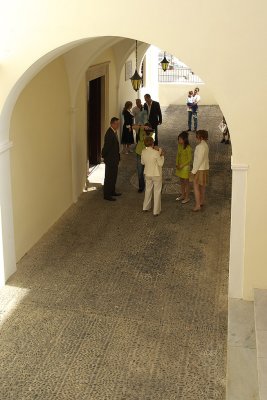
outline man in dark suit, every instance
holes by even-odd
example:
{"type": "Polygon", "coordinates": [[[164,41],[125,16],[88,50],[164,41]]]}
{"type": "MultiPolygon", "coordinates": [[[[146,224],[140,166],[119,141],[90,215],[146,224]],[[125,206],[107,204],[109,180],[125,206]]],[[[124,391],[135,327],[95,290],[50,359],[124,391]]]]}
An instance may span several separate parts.
{"type": "Polygon", "coordinates": [[[160,105],[158,102],[152,100],[150,95],[146,94],[144,97],[145,101],[144,108],[147,112],[148,116],[148,121],[151,125],[155,132],[155,138],[154,145],[158,147],[158,125],[162,125],[162,115],[160,105]]]}
{"type": "Polygon", "coordinates": [[[112,196],[120,196],[122,193],[117,193],[115,189],[118,171],[118,167],[120,160],[119,143],[117,133],[119,126],[119,118],[113,117],[110,122],[110,126],[105,135],[104,145],[102,151],[102,156],[104,160],[105,164],[105,169],[104,192],[104,199],[109,201],[113,201],[117,200],[112,196]]]}

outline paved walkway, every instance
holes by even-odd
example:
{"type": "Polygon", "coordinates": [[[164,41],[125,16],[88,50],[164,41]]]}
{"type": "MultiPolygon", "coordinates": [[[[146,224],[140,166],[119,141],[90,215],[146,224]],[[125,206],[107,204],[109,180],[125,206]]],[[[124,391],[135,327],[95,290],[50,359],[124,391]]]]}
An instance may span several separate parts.
{"type": "MultiPolygon", "coordinates": [[[[141,212],[143,196],[136,192],[135,160],[133,154],[123,155],[118,186],[124,195],[115,203],[103,202],[99,183],[90,182],[91,190],[84,195],[19,263],[17,272],[0,292],[1,317],[0,368],[0,399],[75,400],[203,400],[224,399],[225,393],[227,314],[227,288],[231,184],[230,161],[231,147],[219,143],[220,137],[217,127],[222,117],[218,107],[200,107],[200,126],[210,130],[211,174],[207,205],[202,213],[192,213],[193,197],[191,203],[183,206],[175,202],[177,184],[172,172],[174,166],[178,131],[186,127],[186,112],[183,107],[170,106],[164,113],[164,123],[160,131],[160,141],[166,152],[165,178],[162,214],[157,218],[141,212]]],[[[192,144],[195,137],[191,134],[192,144]]]]}

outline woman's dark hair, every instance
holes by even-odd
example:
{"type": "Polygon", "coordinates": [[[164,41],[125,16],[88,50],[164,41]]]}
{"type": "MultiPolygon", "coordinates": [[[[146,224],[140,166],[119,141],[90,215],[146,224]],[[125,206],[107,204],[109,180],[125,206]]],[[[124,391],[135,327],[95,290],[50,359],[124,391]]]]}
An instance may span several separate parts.
{"type": "Polygon", "coordinates": [[[132,107],[132,105],[133,105],[131,101],[126,101],[125,105],[123,109],[123,112],[127,111],[128,109],[132,107]]]}
{"type": "Polygon", "coordinates": [[[189,146],[188,132],[184,131],[182,131],[178,136],[178,140],[179,138],[183,139],[184,143],[184,148],[185,150],[187,146],[189,146]]]}
{"type": "Polygon", "coordinates": [[[206,130],[198,130],[196,133],[196,137],[200,139],[202,139],[206,141],[208,140],[208,131],[206,130]]]}

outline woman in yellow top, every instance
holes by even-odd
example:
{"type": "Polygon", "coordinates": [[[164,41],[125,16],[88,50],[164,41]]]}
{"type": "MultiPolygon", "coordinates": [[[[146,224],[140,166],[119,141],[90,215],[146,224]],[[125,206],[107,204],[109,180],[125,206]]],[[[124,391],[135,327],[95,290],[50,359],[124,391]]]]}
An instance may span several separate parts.
{"type": "Polygon", "coordinates": [[[137,141],[136,149],[135,150],[136,154],[137,166],[137,170],[139,185],[138,193],[142,193],[145,189],[144,167],[141,163],[141,158],[142,150],[146,148],[145,147],[144,141],[146,137],[150,136],[154,138],[154,131],[151,127],[150,123],[146,123],[145,125],[134,125],[133,128],[134,129],[138,132],[136,137],[137,137],[136,141],[137,141]]]}
{"type": "Polygon", "coordinates": [[[176,161],[176,176],[180,177],[181,185],[181,195],[175,200],[179,201],[182,200],[182,204],[185,204],[189,202],[189,183],[190,167],[192,159],[192,150],[188,138],[188,134],[185,130],[179,134],[178,139],[178,147],[176,161]]]}

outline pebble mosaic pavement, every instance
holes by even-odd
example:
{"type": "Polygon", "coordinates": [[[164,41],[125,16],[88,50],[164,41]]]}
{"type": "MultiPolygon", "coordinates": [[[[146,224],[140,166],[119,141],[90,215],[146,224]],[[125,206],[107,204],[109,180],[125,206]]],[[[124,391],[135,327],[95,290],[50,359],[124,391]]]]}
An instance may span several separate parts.
{"type": "MultiPolygon", "coordinates": [[[[227,288],[230,221],[231,176],[230,163],[231,147],[220,143],[219,123],[222,114],[217,106],[202,106],[199,113],[200,127],[209,129],[211,171],[206,208],[200,213],[192,213],[193,195],[189,204],[183,206],[175,201],[178,180],[173,176],[178,131],[186,128],[186,111],[184,107],[170,106],[163,113],[164,124],[159,131],[160,143],[166,150],[162,204],[163,212],[157,219],[150,213],[142,214],[143,195],[136,192],[135,154],[123,155],[120,167],[118,187],[124,195],[113,203],[103,201],[101,188],[83,194],[80,199],[19,262],[17,271],[0,291],[0,400],[41,400],[223,400],[225,396],[227,322],[227,288]]],[[[190,133],[190,141],[194,144],[194,134],[190,133]]]]}

